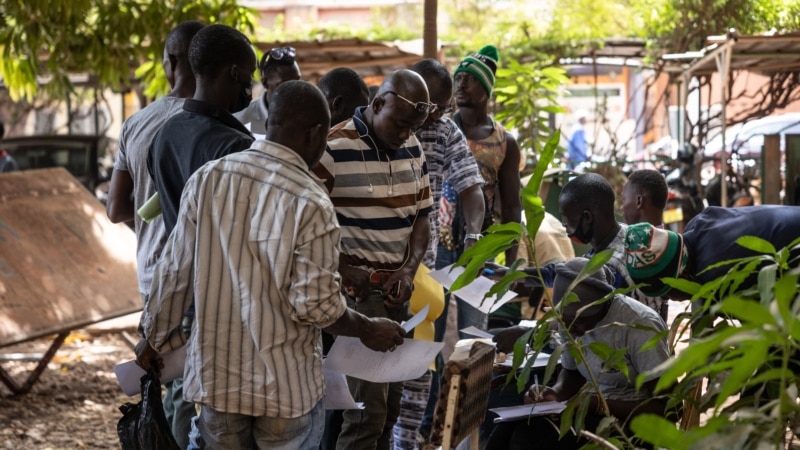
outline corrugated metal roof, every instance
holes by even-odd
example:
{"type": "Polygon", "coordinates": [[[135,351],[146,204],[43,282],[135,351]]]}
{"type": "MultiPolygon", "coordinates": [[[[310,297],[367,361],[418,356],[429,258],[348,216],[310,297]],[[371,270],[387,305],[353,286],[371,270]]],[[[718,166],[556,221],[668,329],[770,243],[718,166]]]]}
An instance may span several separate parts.
{"type": "Polygon", "coordinates": [[[296,60],[301,70],[303,79],[315,82],[329,70],[339,67],[348,67],[356,71],[363,77],[381,76],[401,68],[408,68],[423,56],[402,50],[396,46],[384,43],[361,40],[357,38],[324,41],[261,42],[254,44],[262,51],[267,51],[273,48],[285,46],[293,46],[297,51],[296,60]]]}
{"type": "Polygon", "coordinates": [[[674,59],[671,71],[680,71],[692,67],[692,75],[709,75],[717,72],[717,65],[713,58],[702,60],[704,56],[712,52],[722,45],[730,45],[731,53],[731,71],[745,70],[766,75],[782,72],[800,72],[800,32],[777,35],[752,35],[735,37],[735,42],[728,44],[730,36],[712,36],[707,39],[709,45],[701,51],[682,54],[665,55],[664,59],[674,59]]]}

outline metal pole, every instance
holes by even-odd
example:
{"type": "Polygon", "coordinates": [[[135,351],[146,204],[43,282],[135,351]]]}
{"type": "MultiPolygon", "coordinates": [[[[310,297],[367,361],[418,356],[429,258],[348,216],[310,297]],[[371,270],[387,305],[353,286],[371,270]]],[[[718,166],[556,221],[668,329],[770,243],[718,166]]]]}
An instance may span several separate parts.
{"type": "Polygon", "coordinates": [[[99,120],[98,101],[98,97],[97,93],[98,87],[95,85],[93,89],[94,105],[94,136],[100,136],[99,129],[99,120]]]}
{"type": "MultiPolygon", "coordinates": [[[[678,82],[678,88],[677,103],[678,111],[677,126],[678,130],[677,131],[679,148],[682,148],[685,142],[685,121],[686,119],[685,108],[687,92],[686,88],[687,82],[687,76],[682,75],[678,82]]],[[[672,157],[675,158],[676,156],[673,151],[672,157]]]]}
{"type": "Polygon", "coordinates": [[[731,46],[734,41],[730,41],[724,45],[724,49],[719,53],[715,57],[717,67],[720,78],[721,100],[722,150],[720,157],[720,186],[721,190],[720,201],[722,208],[727,206],[727,156],[726,125],[727,89],[728,84],[731,56],[731,46]]]}
{"type": "Polygon", "coordinates": [[[71,96],[69,92],[67,92],[66,96],[67,118],[67,134],[71,135],[72,133],[72,123],[71,96]]]}

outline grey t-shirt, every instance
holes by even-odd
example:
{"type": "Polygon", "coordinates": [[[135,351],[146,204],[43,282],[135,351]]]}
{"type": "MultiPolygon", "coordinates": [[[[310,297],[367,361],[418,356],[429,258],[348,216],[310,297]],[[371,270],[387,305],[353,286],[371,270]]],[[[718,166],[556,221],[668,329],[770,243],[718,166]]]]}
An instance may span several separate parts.
{"type": "Polygon", "coordinates": [[[244,109],[232,114],[236,118],[249,129],[256,139],[264,139],[266,132],[266,123],[269,114],[266,103],[266,91],[251,101],[249,105],[244,109]]]}
{"type": "MultiPolygon", "coordinates": [[[[597,328],[576,339],[587,347],[585,354],[586,363],[578,365],[575,359],[565,351],[562,355],[562,366],[567,369],[578,370],[586,380],[590,380],[589,371],[596,377],[602,394],[609,399],[634,401],[649,398],[652,393],[643,391],[636,392],[635,381],[639,374],[653,369],[670,357],[666,339],[661,339],[655,347],[645,351],[640,351],[642,345],[656,333],[666,330],[666,325],[658,314],[651,308],[629,297],[616,295],[611,301],[607,315],[598,323],[597,328]],[[619,370],[604,368],[602,360],[588,349],[588,345],[594,342],[602,342],[614,349],[627,348],[625,357],[630,379],[619,370]],[[640,325],[648,327],[655,331],[636,329],[625,325],[640,325]]],[[[661,373],[655,373],[647,377],[646,382],[659,377],[661,373]]],[[[566,341],[562,329],[562,343],[566,341]]]]}
{"type": "MultiPolygon", "coordinates": [[[[162,97],[128,118],[123,125],[119,140],[119,152],[114,164],[114,169],[128,172],[133,180],[134,186],[133,194],[134,206],[137,211],[156,191],[154,183],[149,174],[147,164],[148,152],[154,137],[168,118],[182,111],[184,98],[162,97]]],[[[149,294],[155,264],[160,256],[166,237],[163,221],[161,215],[148,224],[141,220],[137,214],[135,218],[135,229],[137,237],[137,265],[139,288],[140,293],[149,294]]]]}

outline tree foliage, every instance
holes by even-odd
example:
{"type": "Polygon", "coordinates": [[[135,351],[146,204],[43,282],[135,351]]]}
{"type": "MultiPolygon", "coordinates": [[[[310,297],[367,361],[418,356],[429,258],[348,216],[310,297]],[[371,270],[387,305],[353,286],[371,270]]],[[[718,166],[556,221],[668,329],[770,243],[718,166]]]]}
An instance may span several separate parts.
{"type": "MultiPolygon", "coordinates": [[[[625,121],[607,120],[604,98],[598,95],[595,114],[597,127],[609,138],[603,147],[593,145],[592,154],[607,156],[613,167],[620,167],[619,160],[626,158],[634,140],[640,139],[656,127],[667,106],[675,103],[674,90],[663,88],[665,62],[660,58],[664,54],[700,50],[707,46],[706,37],[724,34],[733,27],[741,35],[800,30],[800,3],[793,0],[735,0],[723,2],[716,0],[614,0],[599,2],[587,0],[563,0],[543,9],[536,9],[524,0],[493,2],[486,0],[456,0],[446,9],[451,16],[451,26],[444,38],[460,44],[451,49],[451,55],[459,57],[488,43],[499,46],[503,76],[514,71],[514,63],[535,66],[535,70],[558,65],[561,59],[588,55],[604,46],[610,38],[640,38],[647,48],[643,68],[630,71],[645,70],[645,80],[630,90],[630,98],[644,99],[644,109],[631,113],[625,121]],[[631,120],[637,123],[631,128],[631,120]]],[[[727,126],[766,116],[800,99],[800,76],[791,72],[773,72],[762,86],[755,90],[733,92],[734,82],[729,82],[729,102],[737,112],[726,116],[727,126]]],[[[686,141],[701,147],[718,132],[721,122],[721,113],[710,111],[695,119],[689,118],[684,131],[686,141]]],[[[513,118],[527,108],[526,101],[502,95],[503,90],[525,92],[527,83],[518,77],[510,82],[511,86],[498,89],[498,117],[510,115],[512,122],[521,123],[513,118]]],[[[713,77],[698,77],[700,86],[711,92],[713,77]]],[[[700,175],[701,165],[697,163],[696,183],[701,190],[700,175]]],[[[748,76],[748,72],[732,72],[731,79],[748,76]]],[[[498,75],[498,85],[510,84],[498,75]]],[[[710,105],[712,99],[704,97],[703,102],[710,105]]],[[[517,128],[523,138],[526,130],[517,128]]]]}
{"type": "Polygon", "coordinates": [[[57,98],[65,98],[73,89],[69,74],[87,74],[94,78],[99,86],[124,89],[132,85],[132,70],[138,67],[137,75],[151,85],[150,95],[165,92],[167,87],[161,64],[164,42],[170,30],[179,23],[188,20],[199,20],[205,23],[221,23],[233,26],[248,34],[254,31],[255,16],[252,11],[238,5],[236,0],[12,0],[7,0],[0,5],[0,74],[13,100],[32,100],[39,92],[38,78],[47,95],[57,98]]]}
{"type": "Polygon", "coordinates": [[[631,29],[631,35],[647,39],[651,48],[657,51],[682,52],[704,48],[706,36],[725,34],[730,28],[734,28],[741,34],[755,34],[773,31],[782,32],[796,30],[800,24],[797,14],[799,9],[797,2],[789,0],[732,0],[723,2],[714,0],[632,0],[631,5],[637,13],[631,29]]]}
{"type": "Polygon", "coordinates": [[[304,23],[296,21],[287,24],[286,17],[282,14],[277,16],[271,27],[260,27],[256,33],[259,41],[273,42],[288,41],[307,41],[341,39],[358,37],[365,40],[379,41],[412,40],[422,38],[422,19],[423,11],[420,6],[411,4],[400,11],[396,8],[384,7],[372,7],[371,20],[362,26],[349,23],[304,23]]]}
{"type": "Polygon", "coordinates": [[[502,105],[496,116],[506,127],[516,130],[518,143],[522,149],[529,149],[538,155],[542,150],[542,144],[546,142],[551,133],[549,126],[549,115],[564,112],[558,103],[558,96],[567,79],[566,73],[561,67],[545,66],[537,62],[532,62],[523,64],[514,59],[509,59],[506,64],[497,70],[496,95],[497,102],[502,105]]]}

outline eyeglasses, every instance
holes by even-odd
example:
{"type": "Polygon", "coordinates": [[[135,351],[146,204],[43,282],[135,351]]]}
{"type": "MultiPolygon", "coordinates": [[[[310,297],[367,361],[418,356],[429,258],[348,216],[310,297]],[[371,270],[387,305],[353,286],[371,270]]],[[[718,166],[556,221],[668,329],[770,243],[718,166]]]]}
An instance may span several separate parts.
{"type": "Polygon", "coordinates": [[[404,97],[393,91],[387,91],[383,94],[393,94],[398,98],[413,106],[416,112],[430,114],[437,110],[437,105],[432,103],[420,102],[414,102],[404,97]]]}
{"type": "Polygon", "coordinates": [[[434,104],[435,108],[433,112],[437,112],[443,115],[452,113],[454,110],[454,108],[451,103],[446,105],[435,105],[434,104]]]}
{"type": "Polygon", "coordinates": [[[283,60],[285,58],[290,58],[292,59],[296,57],[296,49],[293,47],[288,46],[282,47],[273,48],[268,52],[263,64],[266,65],[269,60],[273,59],[277,61],[283,60]]]}

